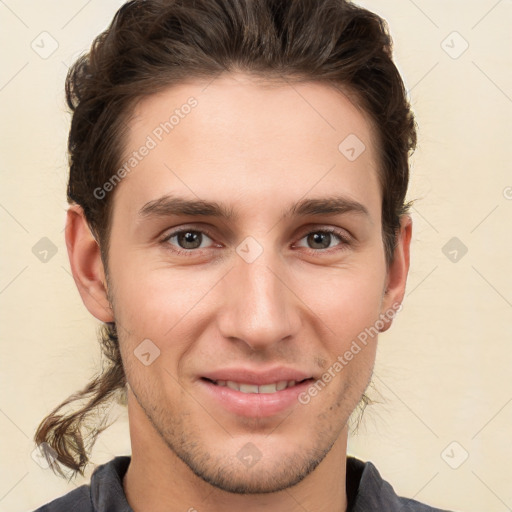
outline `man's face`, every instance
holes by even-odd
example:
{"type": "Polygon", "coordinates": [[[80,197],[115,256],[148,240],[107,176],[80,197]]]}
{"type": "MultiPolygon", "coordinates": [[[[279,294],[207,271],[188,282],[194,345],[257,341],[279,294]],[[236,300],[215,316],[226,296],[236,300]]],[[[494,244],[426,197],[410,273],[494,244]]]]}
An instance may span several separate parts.
{"type": "Polygon", "coordinates": [[[319,83],[263,86],[242,75],[230,75],[207,82],[180,85],[144,99],[135,109],[126,145],[126,160],[144,144],[152,147],[115,189],[109,260],[109,287],[130,393],[131,414],[146,415],[153,432],[199,476],[226,491],[264,492],[281,489],[300,481],[318,465],[346,428],[346,423],[370,380],[377,342],[374,337],[307,405],[296,399],[349,349],[353,340],[391,306],[385,295],[387,272],[381,230],[381,192],[378,180],[375,141],[366,118],[342,94],[319,83]],[[233,217],[177,215],[157,201],[165,196],[216,203],[233,217]],[[243,393],[256,388],[233,389],[210,381],[231,379],[241,384],[270,385],[261,391],[273,391],[272,382],[312,379],[276,393],[243,393]],[[290,210],[302,200],[344,198],[349,206],[342,211],[327,213],[311,209],[290,210]],[[198,105],[180,110],[182,115],[169,133],[156,129],[193,96],[198,105]],[[354,145],[354,135],[366,146],[364,151],[354,145]],[[249,471],[247,455],[259,460],[249,471]],[[338,146],[350,135],[348,148],[338,146]],[[176,230],[186,230],[182,235],[171,236],[176,230]]]}

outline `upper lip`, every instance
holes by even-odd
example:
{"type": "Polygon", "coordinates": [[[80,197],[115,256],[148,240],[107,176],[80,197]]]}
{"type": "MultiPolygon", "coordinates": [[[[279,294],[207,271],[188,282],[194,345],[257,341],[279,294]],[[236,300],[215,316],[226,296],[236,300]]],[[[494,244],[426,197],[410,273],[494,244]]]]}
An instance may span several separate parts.
{"type": "Polygon", "coordinates": [[[256,385],[260,386],[274,383],[282,381],[294,381],[299,382],[306,379],[312,378],[312,375],[296,369],[283,367],[276,367],[271,369],[259,370],[244,368],[229,368],[219,369],[202,374],[201,377],[214,381],[232,381],[240,383],[256,385]]]}

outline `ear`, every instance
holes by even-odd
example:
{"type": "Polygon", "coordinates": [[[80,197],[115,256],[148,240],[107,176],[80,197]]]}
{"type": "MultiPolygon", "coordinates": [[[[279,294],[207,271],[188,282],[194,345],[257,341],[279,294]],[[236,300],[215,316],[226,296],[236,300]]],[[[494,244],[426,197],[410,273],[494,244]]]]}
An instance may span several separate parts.
{"type": "Polygon", "coordinates": [[[396,307],[402,303],[405,293],[406,284],[410,263],[410,245],[412,233],[412,218],[408,215],[403,215],[400,220],[400,228],[396,247],[394,251],[394,258],[387,272],[386,283],[382,302],[381,317],[384,323],[384,327],[380,329],[380,333],[388,330],[396,313],[400,308],[396,307]]]}
{"type": "Polygon", "coordinates": [[[73,277],[85,306],[94,317],[103,322],[113,322],[114,318],[110,303],[109,303],[104,269],[99,246],[90,229],[81,206],[73,205],[68,208],[67,215],[65,233],[66,244],[73,277]]]}

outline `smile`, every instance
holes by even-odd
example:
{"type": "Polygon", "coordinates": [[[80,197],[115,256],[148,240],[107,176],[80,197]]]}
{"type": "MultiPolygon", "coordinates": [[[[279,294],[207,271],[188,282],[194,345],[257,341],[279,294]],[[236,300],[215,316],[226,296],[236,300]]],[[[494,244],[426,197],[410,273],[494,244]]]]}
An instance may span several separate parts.
{"type": "Polygon", "coordinates": [[[233,381],[217,380],[209,380],[219,386],[224,386],[236,391],[251,394],[249,393],[270,394],[275,393],[296,385],[296,381],[292,380],[288,381],[284,380],[259,386],[253,384],[241,383],[233,381]]]}

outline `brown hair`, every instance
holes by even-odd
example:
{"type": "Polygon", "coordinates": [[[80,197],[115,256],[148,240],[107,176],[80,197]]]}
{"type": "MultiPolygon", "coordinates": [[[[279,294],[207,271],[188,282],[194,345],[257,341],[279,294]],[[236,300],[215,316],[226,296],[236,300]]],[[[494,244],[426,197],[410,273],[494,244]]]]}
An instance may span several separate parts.
{"type": "MultiPolygon", "coordinates": [[[[369,117],[376,132],[380,156],[380,182],[382,190],[382,233],[387,265],[392,262],[401,216],[409,211],[410,203],[405,202],[409,176],[409,156],[416,143],[415,125],[401,77],[392,60],[391,41],[385,21],[373,13],[343,0],[133,0],[120,7],[108,29],[95,39],[89,52],[79,58],[69,70],[66,81],[66,97],[72,116],[68,145],[70,170],[67,194],[69,203],[81,204],[90,227],[100,246],[105,271],[108,277],[108,243],[113,193],[99,199],[94,192],[112,178],[120,166],[128,121],[138,100],[170,86],[197,78],[210,79],[222,73],[240,71],[266,79],[320,82],[346,92],[369,117]]],[[[88,462],[88,451],[81,432],[88,417],[115,396],[122,399],[126,384],[115,323],[102,325],[100,344],[108,360],[101,373],[82,390],[70,397],[50,413],[40,424],[34,438],[38,445],[46,441],[57,453],[59,462],[81,475],[88,462]],[[57,412],[69,403],[89,398],[83,408],[71,414],[58,416],[57,412]]],[[[89,435],[91,448],[102,429],[93,427],[89,435]]],[[[52,464],[53,471],[63,475],[57,464],[52,464]]],[[[363,408],[370,400],[363,394],[363,408]]]]}

